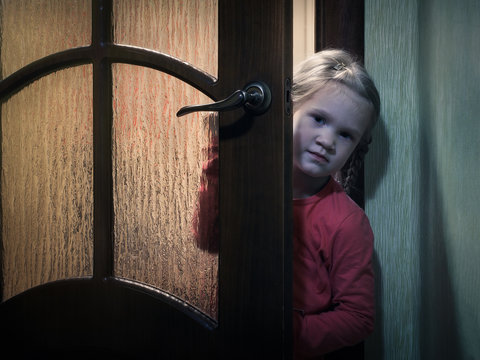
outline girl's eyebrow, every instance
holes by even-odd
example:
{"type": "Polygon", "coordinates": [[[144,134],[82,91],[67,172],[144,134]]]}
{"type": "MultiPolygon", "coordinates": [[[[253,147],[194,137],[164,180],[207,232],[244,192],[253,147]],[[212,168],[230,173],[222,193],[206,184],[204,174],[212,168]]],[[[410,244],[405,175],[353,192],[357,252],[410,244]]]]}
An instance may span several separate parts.
{"type": "Polygon", "coordinates": [[[312,108],[310,111],[311,114],[314,115],[321,116],[327,118],[327,119],[332,117],[331,116],[330,113],[326,111],[321,108],[312,108]]]}

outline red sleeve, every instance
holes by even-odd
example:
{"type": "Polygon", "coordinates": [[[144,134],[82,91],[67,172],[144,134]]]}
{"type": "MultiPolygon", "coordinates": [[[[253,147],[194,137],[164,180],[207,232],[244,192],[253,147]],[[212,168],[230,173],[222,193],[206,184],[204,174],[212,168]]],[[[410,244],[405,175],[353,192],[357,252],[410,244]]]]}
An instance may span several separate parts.
{"type": "Polygon", "coordinates": [[[219,206],[218,202],[219,178],[219,171],[218,142],[215,138],[208,150],[208,160],[203,164],[201,181],[201,185],[199,191],[199,199],[192,223],[193,225],[193,232],[195,239],[196,245],[203,250],[213,253],[218,253],[219,229],[219,206]]]}
{"type": "Polygon", "coordinates": [[[294,311],[294,322],[296,347],[300,353],[313,357],[322,355],[343,347],[354,345],[363,340],[373,331],[374,317],[374,277],[372,265],[373,241],[373,234],[368,220],[364,213],[356,214],[350,216],[344,221],[332,240],[332,262],[328,273],[332,291],[332,310],[316,314],[305,315],[294,311]]]}

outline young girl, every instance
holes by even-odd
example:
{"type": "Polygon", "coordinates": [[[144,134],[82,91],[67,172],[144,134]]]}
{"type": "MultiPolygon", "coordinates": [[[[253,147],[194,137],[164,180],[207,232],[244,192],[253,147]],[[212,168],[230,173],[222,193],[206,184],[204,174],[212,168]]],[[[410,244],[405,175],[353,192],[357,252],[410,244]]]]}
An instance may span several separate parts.
{"type": "Polygon", "coordinates": [[[350,189],[370,143],[370,133],[380,113],[380,99],[374,84],[364,68],[343,50],[325,50],[314,55],[300,64],[293,77],[292,97],[294,106],[293,125],[293,170],[294,254],[293,315],[295,359],[322,359],[323,355],[343,347],[358,344],[373,331],[374,315],[374,276],[372,267],[373,235],[369,222],[364,212],[347,195],[344,189],[350,189]]]}

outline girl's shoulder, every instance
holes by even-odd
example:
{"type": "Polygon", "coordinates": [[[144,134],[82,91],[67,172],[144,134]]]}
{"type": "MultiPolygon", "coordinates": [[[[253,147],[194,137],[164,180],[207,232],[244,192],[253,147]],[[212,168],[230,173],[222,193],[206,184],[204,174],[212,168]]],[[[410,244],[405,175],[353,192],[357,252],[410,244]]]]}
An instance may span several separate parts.
{"type": "Polygon", "coordinates": [[[312,221],[318,222],[331,228],[335,228],[339,227],[349,219],[359,219],[369,222],[363,209],[350,198],[345,192],[340,184],[332,178],[327,185],[317,194],[307,199],[300,199],[303,201],[294,203],[294,212],[301,212],[303,216],[310,217],[312,221]]]}

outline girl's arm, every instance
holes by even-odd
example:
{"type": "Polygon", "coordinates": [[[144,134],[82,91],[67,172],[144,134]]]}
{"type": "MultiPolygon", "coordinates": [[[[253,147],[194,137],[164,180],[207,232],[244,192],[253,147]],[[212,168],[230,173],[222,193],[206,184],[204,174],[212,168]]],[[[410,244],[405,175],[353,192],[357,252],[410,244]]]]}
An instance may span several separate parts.
{"type": "Polygon", "coordinates": [[[374,277],[372,265],[373,243],[373,235],[367,217],[362,213],[348,216],[334,237],[332,248],[332,259],[329,271],[329,277],[332,293],[332,308],[328,311],[317,314],[303,314],[297,311],[294,312],[294,325],[296,337],[296,348],[302,353],[309,356],[315,356],[322,355],[343,347],[354,345],[365,339],[373,331],[374,319],[374,277]]]}

